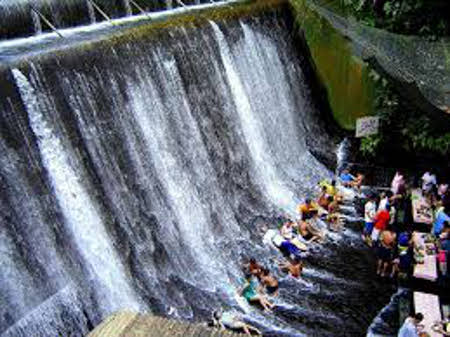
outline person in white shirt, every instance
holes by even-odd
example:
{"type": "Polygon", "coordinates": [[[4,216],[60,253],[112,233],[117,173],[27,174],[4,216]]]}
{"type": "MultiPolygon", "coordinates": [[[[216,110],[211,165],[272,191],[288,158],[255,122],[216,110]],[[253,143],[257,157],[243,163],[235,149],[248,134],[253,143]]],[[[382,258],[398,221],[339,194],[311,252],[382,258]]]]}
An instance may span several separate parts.
{"type": "Polygon", "coordinates": [[[397,171],[392,181],[391,186],[391,190],[394,196],[395,195],[402,194],[405,192],[406,184],[404,177],[401,171],[397,171]]]}
{"type": "Polygon", "coordinates": [[[386,191],[388,192],[383,192],[380,197],[381,197],[381,199],[378,207],[378,211],[386,209],[386,207],[389,203],[390,205],[390,200],[392,196],[392,191],[386,191]]]}
{"type": "Polygon", "coordinates": [[[373,229],[374,223],[374,218],[376,214],[377,210],[375,198],[372,194],[369,199],[366,203],[364,207],[364,213],[365,227],[363,233],[363,240],[366,241],[370,238],[373,229]]]}
{"type": "Polygon", "coordinates": [[[422,190],[427,193],[431,192],[434,186],[437,185],[437,182],[435,174],[433,174],[432,170],[430,170],[426,172],[425,173],[422,177],[422,190]]]}
{"type": "Polygon", "coordinates": [[[396,209],[394,204],[391,204],[390,213],[389,211],[390,216],[390,220],[389,224],[392,225],[394,225],[396,218],[396,209]]]}

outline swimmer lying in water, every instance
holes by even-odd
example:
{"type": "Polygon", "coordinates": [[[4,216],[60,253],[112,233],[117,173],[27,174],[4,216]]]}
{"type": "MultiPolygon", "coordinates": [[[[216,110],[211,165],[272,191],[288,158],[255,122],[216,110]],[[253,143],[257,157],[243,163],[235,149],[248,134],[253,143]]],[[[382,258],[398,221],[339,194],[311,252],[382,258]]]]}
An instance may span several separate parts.
{"type": "Polygon", "coordinates": [[[261,331],[251,325],[246,323],[239,314],[232,312],[223,312],[220,310],[218,310],[213,313],[212,321],[214,326],[223,329],[228,329],[236,331],[242,331],[246,334],[250,336],[252,335],[252,331],[258,335],[262,335],[261,331]]]}

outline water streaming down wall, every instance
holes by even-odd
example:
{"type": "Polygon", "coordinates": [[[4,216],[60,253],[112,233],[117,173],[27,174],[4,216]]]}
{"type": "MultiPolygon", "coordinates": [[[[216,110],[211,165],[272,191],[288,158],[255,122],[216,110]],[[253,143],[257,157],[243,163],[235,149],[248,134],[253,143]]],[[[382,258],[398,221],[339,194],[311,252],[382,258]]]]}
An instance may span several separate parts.
{"type": "Polygon", "coordinates": [[[192,5],[215,2],[210,0],[183,0],[182,2],[173,0],[133,0],[132,2],[128,0],[19,0],[0,0],[0,40],[32,35],[39,34],[42,30],[51,31],[51,29],[46,23],[41,22],[41,18],[33,9],[37,10],[45,16],[58,29],[89,24],[105,20],[105,18],[98,10],[94,9],[96,5],[111,18],[116,18],[141,13],[139,9],[133,4],[136,4],[145,11],[150,12],[168,10],[186,5],[192,5]]]}
{"type": "MultiPolygon", "coordinates": [[[[120,309],[136,309],[188,319],[203,319],[218,305],[237,306],[232,293],[240,274],[240,257],[251,254],[274,266],[271,252],[259,247],[261,223],[273,223],[283,213],[292,213],[300,198],[314,191],[319,180],[332,174],[309,151],[319,145],[331,152],[335,146],[321,120],[310,90],[305,61],[296,48],[285,12],[280,11],[258,17],[225,23],[206,22],[202,25],[171,29],[156,35],[92,49],[77,48],[57,54],[33,58],[19,68],[3,69],[0,74],[2,84],[0,158],[0,260],[2,267],[0,280],[0,336],[5,337],[43,337],[73,333],[84,334],[112,311],[120,309]]],[[[360,299],[369,289],[375,298],[372,304],[384,300],[362,268],[355,276],[354,268],[368,262],[355,233],[350,231],[343,234],[348,244],[339,245],[340,235],[335,235],[326,250],[310,260],[306,283],[284,279],[279,309],[275,315],[263,315],[257,310],[250,310],[248,318],[258,321],[271,335],[329,335],[330,331],[359,336],[369,324],[361,313],[375,314],[376,309],[360,299]],[[338,263],[346,257],[351,266],[338,263]]]]}

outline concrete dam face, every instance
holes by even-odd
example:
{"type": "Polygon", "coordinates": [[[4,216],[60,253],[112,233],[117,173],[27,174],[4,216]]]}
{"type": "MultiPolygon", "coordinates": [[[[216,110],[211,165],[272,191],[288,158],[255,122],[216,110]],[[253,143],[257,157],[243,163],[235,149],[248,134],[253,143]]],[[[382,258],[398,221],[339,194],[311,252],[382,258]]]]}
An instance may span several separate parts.
{"type": "Polygon", "coordinates": [[[332,172],[312,153],[334,153],[336,140],[315,96],[305,51],[298,45],[288,9],[284,6],[252,15],[222,19],[216,17],[162,28],[147,34],[127,34],[104,39],[98,43],[82,42],[44,53],[32,52],[21,56],[21,61],[0,63],[0,186],[0,303],[0,337],[83,336],[110,314],[120,310],[145,312],[191,321],[205,320],[216,307],[240,309],[269,336],[362,336],[385,299],[378,291],[379,286],[364,269],[369,260],[355,232],[350,229],[338,234],[330,234],[326,244],[316,248],[307,261],[304,281],[282,278],[278,307],[273,314],[266,314],[257,308],[241,306],[234,295],[242,276],[241,263],[243,257],[254,256],[275,270],[275,254],[261,244],[261,225],[275,227],[282,216],[295,214],[298,203],[316,190],[319,180],[332,177],[332,172]]]}

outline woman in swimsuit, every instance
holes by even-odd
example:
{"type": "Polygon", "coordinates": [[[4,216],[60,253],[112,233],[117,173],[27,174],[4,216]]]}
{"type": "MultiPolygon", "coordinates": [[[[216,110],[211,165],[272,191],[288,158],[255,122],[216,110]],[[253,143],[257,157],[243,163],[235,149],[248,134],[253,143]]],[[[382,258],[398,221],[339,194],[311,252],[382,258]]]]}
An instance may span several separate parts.
{"type": "Polygon", "coordinates": [[[264,295],[259,293],[257,290],[257,284],[254,279],[252,274],[246,274],[244,286],[240,289],[238,293],[246,299],[250,304],[257,303],[261,305],[264,309],[266,311],[270,312],[274,305],[269,301],[267,299],[264,295]]]}

